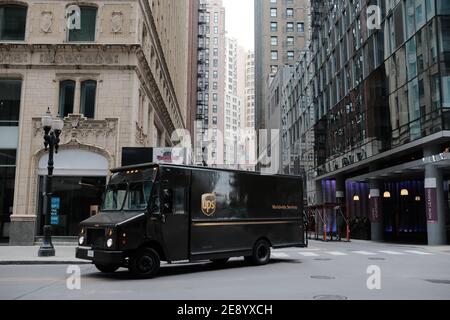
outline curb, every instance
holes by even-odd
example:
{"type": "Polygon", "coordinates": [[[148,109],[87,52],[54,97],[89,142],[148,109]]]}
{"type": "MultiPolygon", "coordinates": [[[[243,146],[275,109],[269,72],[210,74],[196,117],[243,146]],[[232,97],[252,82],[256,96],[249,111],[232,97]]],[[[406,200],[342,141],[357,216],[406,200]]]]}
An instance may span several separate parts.
{"type": "Polygon", "coordinates": [[[93,264],[91,262],[79,261],[0,261],[0,266],[22,265],[89,265],[93,264]]]}

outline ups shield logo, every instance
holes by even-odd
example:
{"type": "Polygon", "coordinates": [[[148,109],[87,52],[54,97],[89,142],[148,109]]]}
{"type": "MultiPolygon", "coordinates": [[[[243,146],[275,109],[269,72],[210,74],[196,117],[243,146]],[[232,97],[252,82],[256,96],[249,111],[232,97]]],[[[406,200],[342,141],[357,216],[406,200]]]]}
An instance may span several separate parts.
{"type": "Polygon", "coordinates": [[[202,197],[201,206],[203,214],[204,214],[207,216],[212,216],[216,211],[216,196],[214,193],[210,193],[208,194],[203,194],[202,197]]]}

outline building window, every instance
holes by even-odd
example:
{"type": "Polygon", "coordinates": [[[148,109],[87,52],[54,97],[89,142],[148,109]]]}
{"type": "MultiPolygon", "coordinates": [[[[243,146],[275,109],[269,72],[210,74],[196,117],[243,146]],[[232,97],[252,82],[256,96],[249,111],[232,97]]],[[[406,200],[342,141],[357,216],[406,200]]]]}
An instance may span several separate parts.
{"type": "Polygon", "coordinates": [[[272,36],[271,39],[271,45],[273,46],[277,46],[278,44],[278,37],[276,36],[272,36]]]}
{"type": "Polygon", "coordinates": [[[286,11],[286,17],[288,18],[292,18],[294,15],[294,9],[292,8],[287,8],[286,11]]]}
{"type": "Polygon", "coordinates": [[[271,52],[271,60],[278,60],[278,51],[274,50],[272,51],[271,52]]]}
{"type": "Polygon", "coordinates": [[[304,31],[304,24],[303,22],[299,22],[298,24],[297,22],[297,32],[300,33],[304,33],[305,29],[304,31]]]}
{"type": "Polygon", "coordinates": [[[81,29],[73,29],[69,30],[69,42],[95,41],[96,20],[97,14],[97,8],[92,6],[80,6],[81,16],[81,29]]]}
{"type": "Polygon", "coordinates": [[[293,32],[294,30],[294,23],[290,22],[289,21],[286,25],[286,31],[289,32],[293,32]]]}
{"type": "Polygon", "coordinates": [[[218,78],[218,72],[217,71],[213,71],[213,78],[216,79],[218,78]]]}
{"type": "Polygon", "coordinates": [[[294,51],[289,51],[288,50],[287,55],[288,60],[294,60],[294,51]]]}
{"type": "Polygon", "coordinates": [[[97,82],[93,80],[89,80],[81,83],[81,101],[80,110],[83,115],[87,118],[93,119],[95,116],[96,95],[97,89],[97,82]]]}
{"type": "Polygon", "coordinates": [[[270,11],[270,16],[273,18],[277,17],[277,9],[275,8],[271,8],[270,11]]]}
{"type": "Polygon", "coordinates": [[[218,28],[216,25],[214,28],[214,34],[218,34],[218,28]]]}
{"type": "Polygon", "coordinates": [[[271,32],[277,32],[278,30],[278,26],[277,22],[271,22],[270,24],[270,28],[271,32]]]}
{"type": "Polygon", "coordinates": [[[287,45],[290,46],[294,46],[294,37],[289,36],[288,38],[287,36],[287,45]]]}
{"type": "Polygon", "coordinates": [[[21,80],[3,79],[5,80],[0,80],[0,127],[19,126],[20,107],[21,97],[21,80]]]}
{"type": "Polygon", "coordinates": [[[218,37],[215,37],[213,40],[213,43],[216,47],[218,44],[218,37]]]}
{"type": "Polygon", "coordinates": [[[213,113],[217,113],[218,109],[217,105],[213,105],[212,111],[213,113]]]}
{"type": "Polygon", "coordinates": [[[60,87],[59,110],[59,116],[62,117],[66,117],[70,114],[73,114],[74,110],[74,105],[75,89],[76,85],[75,81],[69,80],[65,81],[60,82],[60,87]]]}
{"type": "Polygon", "coordinates": [[[27,12],[27,7],[15,5],[0,5],[0,40],[13,40],[18,41],[25,40],[25,35],[27,12]]]}
{"type": "Polygon", "coordinates": [[[219,21],[219,16],[218,12],[214,12],[214,22],[216,25],[219,21]]]}
{"type": "Polygon", "coordinates": [[[217,118],[218,117],[214,116],[212,118],[212,123],[213,125],[217,125],[217,118]]]}

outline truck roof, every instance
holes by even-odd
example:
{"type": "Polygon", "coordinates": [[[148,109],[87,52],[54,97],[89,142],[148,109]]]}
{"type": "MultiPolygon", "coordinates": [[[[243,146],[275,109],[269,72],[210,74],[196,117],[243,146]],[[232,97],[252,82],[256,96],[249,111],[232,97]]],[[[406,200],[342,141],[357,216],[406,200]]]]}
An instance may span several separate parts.
{"type": "MultiPolygon", "coordinates": [[[[248,171],[232,169],[222,168],[214,168],[210,167],[182,165],[169,164],[143,163],[145,164],[134,165],[121,167],[109,170],[113,173],[116,173],[134,170],[162,167],[182,168],[183,169],[205,171],[213,171],[232,172],[249,174],[261,176],[262,175],[260,172],[252,171],[248,171]]],[[[303,177],[299,176],[282,174],[276,174],[271,176],[286,178],[295,178],[300,179],[303,177]]]]}

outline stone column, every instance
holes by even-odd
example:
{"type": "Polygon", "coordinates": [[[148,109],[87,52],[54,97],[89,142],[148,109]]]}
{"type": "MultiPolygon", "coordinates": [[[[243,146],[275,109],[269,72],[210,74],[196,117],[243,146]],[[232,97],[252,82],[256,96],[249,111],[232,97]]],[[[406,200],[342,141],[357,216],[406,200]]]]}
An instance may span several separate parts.
{"type": "Polygon", "coordinates": [[[81,106],[81,83],[79,79],[77,79],[76,82],[75,89],[74,106],[73,110],[73,114],[80,114],[82,113],[81,106]]]}
{"type": "Polygon", "coordinates": [[[370,180],[369,183],[370,190],[369,211],[369,216],[371,223],[371,241],[383,241],[383,226],[382,205],[383,183],[379,180],[370,180]]]}
{"type": "MultiPolygon", "coordinates": [[[[432,162],[428,161],[425,166],[425,204],[427,220],[428,245],[443,245],[447,244],[446,227],[445,207],[444,192],[443,177],[442,173],[432,162]]],[[[426,158],[436,156],[441,152],[439,146],[426,146],[424,149],[424,157],[426,158]]]]}
{"type": "MultiPolygon", "coordinates": [[[[323,189],[321,180],[317,180],[315,183],[315,204],[316,206],[320,206],[324,204],[323,189]]],[[[316,210],[315,218],[315,222],[318,238],[320,238],[323,231],[323,226],[322,221],[319,216],[319,212],[316,210]]]]}
{"type": "Polygon", "coordinates": [[[346,198],[345,199],[346,189],[345,179],[343,175],[339,175],[335,177],[336,185],[336,203],[342,206],[340,211],[336,212],[336,220],[339,237],[345,235],[346,238],[349,237],[349,232],[345,223],[345,218],[348,219],[348,210],[345,206],[346,198]]]}

